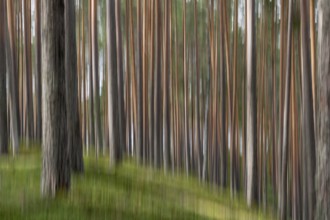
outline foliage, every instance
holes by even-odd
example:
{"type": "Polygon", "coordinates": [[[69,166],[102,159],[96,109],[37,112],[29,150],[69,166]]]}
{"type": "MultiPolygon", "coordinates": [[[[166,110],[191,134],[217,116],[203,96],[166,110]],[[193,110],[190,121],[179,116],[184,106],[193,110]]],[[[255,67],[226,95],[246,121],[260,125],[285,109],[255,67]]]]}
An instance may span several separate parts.
{"type": "Polygon", "coordinates": [[[134,162],[128,160],[111,172],[108,167],[108,157],[102,157],[97,160],[95,156],[85,157],[86,173],[80,176],[73,176],[71,190],[67,195],[63,193],[53,199],[46,199],[41,197],[40,190],[41,158],[40,151],[35,148],[26,149],[21,148],[23,152],[15,158],[7,157],[0,157],[0,204],[0,219],[121,219],[240,219],[244,218],[251,219],[258,219],[273,218],[270,214],[261,214],[256,209],[248,210],[241,195],[236,199],[231,199],[228,191],[222,192],[217,191],[212,187],[202,186],[196,179],[184,177],[177,175],[173,176],[165,175],[159,171],[144,167],[136,166],[134,162]]]}

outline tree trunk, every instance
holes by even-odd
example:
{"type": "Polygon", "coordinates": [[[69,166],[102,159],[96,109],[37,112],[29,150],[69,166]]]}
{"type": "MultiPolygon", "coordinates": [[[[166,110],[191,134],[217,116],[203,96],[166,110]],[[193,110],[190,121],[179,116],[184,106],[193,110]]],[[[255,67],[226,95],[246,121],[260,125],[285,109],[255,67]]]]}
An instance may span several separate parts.
{"type": "Polygon", "coordinates": [[[17,153],[19,146],[19,137],[20,125],[18,99],[17,73],[16,58],[16,49],[13,20],[13,5],[12,7],[13,2],[11,0],[7,0],[6,4],[7,10],[7,14],[6,19],[8,30],[6,27],[6,42],[6,57],[8,73],[8,77],[9,77],[8,81],[9,85],[8,88],[10,100],[10,108],[11,112],[10,116],[11,128],[12,144],[13,156],[17,153]]]}
{"type": "Polygon", "coordinates": [[[6,25],[5,18],[6,15],[5,0],[0,0],[0,155],[9,153],[8,152],[8,140],[7,119],[7,99],[6,78],[6,60],[5,47],[6,43],[5,38],[5,29],[6,25]]]}
{"type": "Polygon", "coordinates": [[[318,56],[319,57],[318,64],[318,73],[317,77],[318,83],[318,101],[317,126],[318,130],[317,147],[317,165],[316,182],[317,198],[315,219],[330,219],[330,142],[330,67],[330,55],[329,51],[330,45],[330,6],[328,1],[324,0],[320,0],[319,5],[318,34],[319,32],[318,41],[318,49],[319,47],[318,56]]]}
{"type": "Polygon", "coordinates": [[[121,23],[121,7],[120,0],[116,0],[115,3],[115,10],[116,28],[116,32],[117,60],[117,64],[118,86],[118,105],[119,121],[119,125],[117,128],[119,129],[120,147],[121,149],[125,151],[126,150],[126,146],[125,142],[126,138],[125,131],[125,122],[124,97],[124,90],[123,75],[123,71],[122,50],[122,44],[121,23]]]}
{"type": "Polygon", "coordinates": [[[64,29],[64,0],[42,0],[42,29],[43,33],[42,42],[42,52],[43,56],[42,63],[42,73],[43,91],[42,95],[43,111],[43,137],[42,150],[43,160],[41,186],[41,191],[44,196],[55,196],[58,191],[69,190],[70,184],[69,150],[67,143],[67,134],[65,82],[65,52],[64,29]]]}
{"type": "Polygon", "coordinates": [[[301,26],[302,48],[302,87],[303,85],[302,94],[302,99],[304,115],[303,116],[303,121],[302,125],[304,128],[303,132],[305,153],[304,157],[306,169],[305,168],[306,176],[306,187],[304,190],[307,194],[307,203],[303,209],[308,211],[307,215],[304,215],[310,219],[314,218],[314,209],[316,200],[315,195],[315,154],[315,141],[314,130],[313,107],[311,69],[310,49],[308,17],[308,7],[307,9],[308,1],[306,0],[300,0],[301,16],[301,26]]]}
{"type": "Polygon", "coordinates": [[[78,107],[77,68],[76,40],[75,22],[76,18],[75,13],[75,5],[73,0],[66,0],[65,3],[65,70],[66,90],[67,112],[67,119],[68,141],[68,148],[70,152],[70,161],[72,170],[76,172],[82,172],[84,168],[83,162],[82,147],[82,143],[80,129],[80,123],[79,116],[78,107]]]}
{"type": "Polygon", "coordinates": [[[155,66],[156,64],[155,73],[155,94],[154,98],[155,110],[155,126],[154,126],[156,134],[155,133],[154,151],[154,155],[155,159],[154,166],[156,167],[160,167],[161,162],[161,158],[162,140],[161,142],[162,132],[161,121],[160,119],[162,106],[161,97],[161,57],[162,51],[161,47],[162,37],[162,14],[161,1],[157,0],[156,1],[156,5],[155,7],[157,12],[156,15],[157,24],[156,27],[156,49],[155,53],[156,57],[155,66]]]}
{"type": "Polygon", "coordinates": [[[32,88],[32,79],[31,50],[31,4],[30,0],[25,0],[24,2],[23,0],[24,18],[24,57],[25,67],[26,99],[26,115],[26,134],[27,140],[33,138],[33,125],[34,121],[33,116],[33,109],[32,88]]]}
{"type": "Polygon", "coordinates": [[[93,76],[94,98],[94,113],[95,127],[96,149],[96,155],[98,156],[100,151],[100,147],[101,149],[103,145],[102,132],[101,126],[100,105],[99,83],[98,52],[98,42],[97,13],[97,4],[98,0],[92,0],[92,6],[91,10],[92,16],[91,15],[92,39],[92,68],[93,76]]]}
{"type": "Polygon", "coordinates": [[[41,25],[40,27],[41,22],[40,9],[41,11],[40,4],[40,0],[36,0],[35,4],[36,10],[36,81],[35,85],[36,103],[36,127],[35,136],[37,140],[41,140],[42,132],[42,106],[41,99],[42,95],[41,74],[41,58],[42,60],[41,53],[41,25]]]}
{"type": "Polygon", "coordinates": [[[118,131],[119,125],[119,111],[117,107],[118,105],[118,85],[117,66],[117,62],[116,47],[112,46],[115,41],[116,43],[116,34],[115,11],[115,0],[110,0],[106,2],[107,16],[107,49],[108,57],[107,55],[108,63],[108,107],[109,115],[108,113],[109,127],[110,153],[110,165],[113,166],[119,163],[122,157],[120,142],[119,129],[118,131]]]}
{"type": "Polygon", "coordinates": [[[280,193],[279,203],[280,211],[279,209],[280,219],[287,219],[287,184],[288,162],[288,155],[289,149],[288,145],[289,139],[289,132],[290,110],[291,76],[291,57],[292,25],[292,0],[290,0],[289,5],[288,25],[287,40],[287,50],[286,73],[286,78],[284,106],[283,124],[282,147],[282,163],[280,193]]]}
{"type": "Polygon", "coordinates": [[[316,106],[316,84],[316,70],[317,72],[316,63],[316,51],[315,32],[315,0],[310,0],[309,3],[309,15],[310,33],[311,53],[311,66],[312,82],[312,86],[313,106],[313,115],[315,120],[314,122],[314,126],[316,126],[316,120],[317,114],[316,116],[317,111],[316,106]]]}
{"type": "Polygon", "coordinates": [[[232,196],[237,193],[235,192],[239,189],[238,188],[239,183],[235,180],[237,180],[237,176],[236,157],[237,152],[236,151],[237,147],[235,143],[234,139],[236,135],[236,107],[237,101],[236,86],[237,64],[237,43],[238,21],[238,0],[235,0],[234,7],[235,12],[234,19],[235,17],[234,24],[234,36],[233,67],[233,86],[232,105],[232,109],[231,130],[230,134],[231,138],[231,156],[230,161],[231,173],[230,171],[231,183],[230,185],[231,189],[231,194],[232,196]]]}
{"type": "Polygon", "coordinates": [[[255,0],[247,0],[247,89],[247,138],[247,179],[247,200],[249,207],[253,203],[257,201],[258,190],[257,179],[257,133],[256,128],[257,116],[256,112],[257,108],[256,85],[256,56],[255,33],[255,0]]]}
{"type": "Polygon", "coordinates": [[[186,173],[188,176],[190,169],[189,163],[190,159],[190,143],[189,139],[188,116],[188,87],[187,66],[187,50],[186,45],[187,47],[186,36],[186,1],[182,1],[183,3],[183,63],[184,83],[184,125],[185,145],[185,155],[186,173]]]}
{"type": "Polygon", "coordinates": [[[170,142],[171,138],[170,131],[170,103],[169,99],[170,91],[170,85],[169,83],[171,71],[169,67],[169,61],[170,57],[169,50],[169,32],[170,34],[169,25],[169,1],[171,0],[167,0],[164,4],[164,36],[163,41],[164,45],[163,50],[163,102],[163,127],[164,131],[163,132],[164,136],[163,145],[163,161],[164,171],[166,172],[170,163],[170,142]]]}
{"type": "Polygon", "coordinates": [[[92,1],[94,0],[88,0],[89,8],[88,14],[89,34],[89,82],[89,139],[89,145],[94,145],[95,143],[95,133],[94,104],[94,93],[93,72],[92,65],[93,61],[92,42],[92,1]]]}
{"type": "Polygon", "coordinates": [[[87,119],[86,115],[87,111],[86,105],[87,107],[86,88],[86,70],[85,66],[86,62],[85,51],[85,15],[84,17],[85,12],[84,8],[85,2],[84,4],[85,1],[83,0],[81,4],[81,30],[81,45],[81,63],[82,85],[82,96],[83,114],[83,122],[82,142],[82,146],[86,146],[87,130],[87,119]]]}
{"type": "MultiPolygon", "coordinates": [[[[218,108],[219,103],[217,98],[218,84],[218,79],[215,75],[214,84],[214,96],[213,94],[215,108],[214,111],[215,122],[214,131],[215,132],[214,137],[214,141],[213,146],[216,150],[215,162],[217,165],[218,145],[218,137],[216,137],[218,129],[220,129],[220,138],[221,136],[220,143],[221,141],[220,148],[221,148],[220,153],[220,163],[221,161],[220,167],[221,171],[220,172],[220,182],[222,187],[225,188],[227,185],[227,157],[228,153],[227,141],[228,133],[226,129],[226,113],[227,108],[226,103],[227,103],[226,92],[226,88],[225,51],[225,24],[224,17],[221,12],[219,16],[219,23],[220,23],[219,27],[220,43],[219,42],[220,48],[220,61],[219,65],[220,73],[220,93],[221,109],[218,108]],[[220,117],[218,116],[217,109],[221,110],[220,111],[220,117]],[[219,127],[217,126],[218,119],[220,120],[219,127]]],[[[221,4],[221,0],[219,2],[219,12],[221,9],[223,13],[225,9],[223,8],[225,4],[221,4]]],[[[218,169],[216,165],[216,170],[218,169]]]]}
{"type": "Polygon", "coordinates": [[[202,148],[200,132],[200,107],[199,103],[200,87],[200,79],[199,75],[200,70],[199,68],[198,39],[198,32],[197,25],[198,27],[197,20],[198,22],[197,4],[197,0],[195,0],[194,3],[194,21],[195,41],[195,52],[196,72],[196,109],[197,117],[196,115],[197,125],[197,139],[198,159],[198,170],[199,178],[203,177],[202,176],[202,159],[203,161],[202,154],[202,148]]]}

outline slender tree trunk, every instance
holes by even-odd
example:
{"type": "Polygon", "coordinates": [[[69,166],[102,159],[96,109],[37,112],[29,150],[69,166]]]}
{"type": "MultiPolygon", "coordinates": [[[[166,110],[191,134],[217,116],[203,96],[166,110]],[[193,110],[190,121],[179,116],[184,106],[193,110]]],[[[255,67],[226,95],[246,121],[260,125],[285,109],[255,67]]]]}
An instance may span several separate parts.
{"type": "Polygon", "coordinates": [[[32,138],[33,138],[33,130],[34,132],[33,125],[34,121],[33,116],[33,109],[32,88],[32,79],[31,50],[31,4],[30,0],[25,0],[24,2],[23,0],[24,10],[24,43],[24,56],[26,81],[26,99],[27,97],[26,103],[27,107],[26,126],[27,131],[26,132],[27,138],[28,140],[32,138]]]}
{"type": "Polygon", "coordinates": [[[83,114],[83,124],[82,122],[83,130],[82,135],[83,140],[83,144],[82,145],[86,147],[87,143],[87,135],[88,137],[87,128],[87,106],[86,87],[86,68],[85,63],[86,65],[85,50],[85,15],[84,17],[85,11],[84,9],[85,1],[83,0],[82,3],[81,23],[82,27],[81,29],[82,33],[82,37],[81,41],[82,45],[81,44],[82,50],[81,65],[82,73],[81,71],[82,77],[82,94],[83,114]]]}
{"type": "Polygon", "coordinates": [[[306,187],[304,190],[307,194],[307,203],[303,209],[308,211],[307,215],[304,215],[309,219],[313,219],[314,217],[315,204],[316,200],[315,195],[315,165],[316,167],[315,159],[316,161],[315,152],[315,144],[313,110],[313,105],[311,71],[311,66],[309,36],[308,13],[307,9],[308,4],[307,0],[300,0],[301,16],[301,26],[302,48],[302,92],[303,112],[304,110],[303,119],[303,123],[304,130],[303,130],[305,154],[305,161],[306,170],[305,168],[306,176],[306,187]]]}
{"type": "Polygon", "coordinates": [[[187,47],[186,36],[186,1],[182,1],[183,3],[183,63],[184,83],[184,119],[185,123],[184,124],[185,144],[185,149],[186,173],[188,176],[190,169],[189,163],[190,159],[189,133],[188,122],[188,86],[187,67],[187,50],[186,45],[187,47]]]}
{"type": "Polygon", "coordinates": [[[42,106],[41,99],[42,95],[41,80],[41,58],[42,60],[41,53],[41,25],[40,27],[41,22],[40,9],[41,11],[40,4],[40,0],[36,0],[35,4],[36,10],[35,9],[36,17],[36,79],[35,86],[36,102],[35,107],[36,105],[36,127],[35,136],[37,140],[41,140],[42,132],[42,114],[41,110],[42,106]]]}
{"type": "Polygon", "coordinates": [[[119,127],[118,125],[119,132],[120,144],[120,148],[125,151],[126,150],[126,146],[125,142],[126,138],[125,131],[126,130],[125,126],[126,122],[125,118],[124,101],[124,92],[123,71],[122,50],[122,44],[121,23],[121,7],[120,0],[116,0],[115,3],[115,8],[116,30],[116,34],[117,56],[117,64],[118,86],[118,101],[119,123],[119,127]]]}
{"type": "Polygon", "coordinates": [[[257,115],[256,83],[256,54],[255,31],[255,0],[247,0],[247,89],[247,142],[247,200],[249,207],[253,203],[257,201],[258,190],[257,177],[257,135],[256,126],[257,115]]]}
{"type": "Polygon", "coordinates": [[[318,56],[319,57],[318,64],[318,73],[317,77],[318,83],[318,101],[317,126],[318,130],[317,147],[317,165],[316,184],[317,198],[315,219],[330,219],[330,147],[330,105],[329,101],[330,93],[330,55],[329,51],[330,45],[330,6],[328,1],[324,0],[320,0],[319,5],[318,34],[319,32],[318,41],[318,49],[319,47],[318,56]]]}
{"type": "Polygon", "coordinates": [[[287,182],[288,160],[288,155],[289,149],[288,145],[289,141],[289,132],[290,110],[291,76],[291,52],[292,46],[291,48],[292,36],[292,0],[290,0],[289,5],[288,25],[287,48],[286,74],[286,78],[284,106],[283,124],[282,147],[283,152],[282,159],[281,181],[280,190],[279,206],[280,208],[279,213],[281,219],[287,219],[287,182]]]}
{"type": "Polygon", "coordinates": [[[200,92],[200,78],[199,74],[200,74],[199,62],[198,43],[198,31],[197,27],[198,25],[197,21],[198,21],[197,1],[198,0],[195,0],[194,3],[194,21],[195,41],[195,53],[196,73],[196,110],[197,115],[195,120],[197,121],[197,139],[198,159],[198,170],[199,178],[203,177],[202,176],[202,159],[203,161],[202,152],[202,147],[200,135],[200,106],[199,102],[200,92]]]}
{"type": "MultiPolygon", "coordinates": [[[[137,116],[136,114],[137,110],[137,106],[136,99],[137,101],[136,94],[137,96],[136,83],[136,77],[135,58],[134,33],[133,28],[133,24],[132,5],[132,1],[129,1],[129,24],[130,44],[131,58],[131,62],[132,68],[131,66],[132,76],[132,89],[133,117],[133,129],[134,133],[133,137],[134,141],[134,145],[136,148],[137,144],[137,128],[138,130],[137,123],[137,116]]],[[[134,153],[134,149],[132,153],[133,155],[134,153]]]]}
{"type": "Polygon", "coordinates": [[[164,33],[165,35],[163,39],[164,46],[163,57],[163,95],[164,93],[163,100],[163,119],[164,139],[163,144],[164,142],[163,149],[163,163],[165,172],[166,172],[170,163],[170,144],[171,140],[170,129],[170,99],[169,101],[170,93],[170,77],[171,71],[169,67],[169,61],[170,57],[169,48],[169,40],[170,36],[169,23],[170,18],[169,15],[169,9],[170,11],[169,2],[171,0],[167,0],[165,3],[164,14],[164,33]]]}
{"type": "MultiPolygon", "coordinates": [[[[316,93],[316,84],[317,86],[316,79],[316,72],[317,70],[316,65],[317,67],[316,58],[316,51],[315,32],[315,0],[310,0],[309,3],[309,17],[310,33],[311,53],[311,64],[312,84],[313,112],[314,119],[316,119],[317,109],[316,108],[316,98],[317,100],[316,93]]],[[[316,120],[314,122],[314,126],[316,126],[316,120]]]]}
{"type": "Polygon", "coordinates": [[[111,46],[113,42],[117,42],[116,39],[116,31],[115,8],[115,0],[109,0],[106,4],[107,14],[106,12],[107,18],[107,39],[108,67],[108,107],[109,115],[108,113],[109,123],[109,129],[110,151],[110,165],[113,166],[119,163],[122,157],[120,142],[119,129],[118,131],[119,125],[119,109],[115,106],[118,106],[118,83],[117,62],[116,47],[111,46]]]}
{"type": "Polygon", "coordinates": [[[151,62],[150,67],[151,65],[150,74],[150,84],[151,84],[148,92],[150,95],[150,111],[149,109],[150,116],[149,125],[148,123],[149,131],[149,152],[148,150],[149,156],[149,164],[154,164],[154,154],[153,156],[155,146],[153,146],[154,142],[154,136],[155,138],[154,131],[155,133],[154,122],[155,117],[154,115],[155,111],[154,110],[155,105],[154,104],[155,99],[154,98],[153,93],[154,95],[155,82],[154,78],[155,74],[155,68],[154,70],[155,64],[155,36],[155,32],[156,24],[157,26],[155,15],[156,17],[155,4],[155,0],[151,1],[151,12],[149,16],[151,33],[150,34],[151,38],[150,43],[151,41],[151,62]]]}
{"type": "Polygon", "coordinates": [[[237,147],[234,140],[237,127],[236,126],[236,98],[236,86],[237,64],[237,43],[238,21],[238,0],[235,0],[234,5],[235,14],[234,17],[235,18],[234,23],[234,41],[233,62],[233,88],[232,105],[231,134],[230,132],[231,138],[231,160],[230,158],[231,166],[231,195],[233,196],[236,192],[238,188],[238,182],[236,182],[237,175],[236,164],[236,149],[237,147]]]}
{"type": "Polygon", "coordinates": [[[68,148],[70,152],[70,156],[71,168],[76,172],[82,172],[84,168],[83,161],[82,147],[82,143],[80,129],[80,124],[78,108],[78,104],[77,71],[76,37],[75,20],[75,5],[73,0],[66,0],[65,3],[65,71],[67,111],[68,148]]]}
{"type": "Polygon", "coordinates": [[[65,90],[65,65],[64,16],[64,1],[52,0],[42,0],[42,29],[43,33],[42,44],[43,63],[42,68],[43,92],[42,94],[43,112],[43,137],[42,150],[43,160],[41,184],[41,191],[44,196],[55,196],[58,191],[68,190],[70,186],[70,178],[69,151],[67,143],[66,99],[65,90]]]}
{"type": "MultiPolygon", "coordinates": [[[[281,0],[281,10],[280,14],[281,18],[280,29],[280,66],[279,87],[279,124],[278,128],[279,130],[278,132],[279,140],[282,140],[283,120],[283,111],[284,89],[284,85],[285,81],[284,76],[285,69],[284,71],[285,61],[285,52],[286,46],[285,35],[286,19],[285,15],[286,3],[288,1],[281,0]]],[[[277,178],[278,184],[278,198],[280,198],[280,188],[279,190],[281,183],[281,174],[282,168],[281,170],[282,162],[282,150],[281,141],[278,141],[278,156],[277,154],[278,160],[277,178]]],[[[280,205],[279,201],[277,205],[280,205]]]]}
{"type": "MultiPolygon", "coordinates": [[[[214,130],[216,135],[219,128],[221,136],[220,143],[221,141],[220,148],[220,179],[221,187],[225,188],[227,185],[227,158],[228,152],[227,141],[228,133],[226,127],[226,113],[227,108],[226,103],[227,103],[226,92],[226,73],[225,62],[225,25],[224,16],[220,12],[219,19],[219,23],[220,27],[219,31],[220,39],[220,92],[221,107],[220,112],[220,117],[218,117],[217,111],[219,103],[217,97],[218,83],[217,75],[214,80],[215,85],[214,86],[214,95],[215,111],[214,115],[216,124],[219,118],[220,122],[220,128],[215,124],[214,130]]],[[[219,163],[217,161],[218,149],[217,151],[218,145],[218,138],[214,137],[214,141],[215,155],[216,155],[215,159],[215,163],[219,163]]],[[[223,11],[227,9],[223,8],[225,4],[220,3],[224,1],[219,0],[219,11],[225,12],[223,11]]],[[[215,168],[216,170],[219,168],[215,168]]]]}
{"type": "Polygon", "coordinates": [[[162,39],[162,12],[161,1],[157,0],[156,1],[156,18],[157,22],[156,29],[156,49],[155,53],[156,57],[155,80],[155,85],[156,83],[155,90],[154,102],[155,106],[155,129],[156,135],[155,133],[154,152],[155,161],[154,166],[156,167],[160,167],[161,161],[161,156],[160,158],[162,146],[161,138],[162,136],[161,120],[160,119],[162,106],[161,97],[161,59],[162,49],[161,45],[162,39]]]}
{"type": "Polygon", "coordinates": [[[276,126],[277,120],[276,121],[277,115],[277,110],[276,112],[277,107],[276,105],[277,101],[276,82],[276,12],[277,12],[275,3],[273,3],[272,18],[272,72],[273,90],[272,119],[272,130],[273,128],[272,135],[272,162],[273,171],[272,169],[273,179],[273,187],[274,195],[276,198],[277,186],[277,171],[278,165],[277,167],[276,152],[276,148],[277,144],[276,140],[277,140],[276,126]]]}
{"type": "Polygon", "coordinates": [[[126,140],[127,148],[127,155],[130,155],[131,151],[132,141],[132,128],[131,130],[132,122],[132,108],[132,89],[132,85],[131,87],[132,81],[131,67],[130,52],[130,35],[129,30],[130,32],[130,27],[129,0],[126,0],[125,3],[126,18],[125,22],[126,26],[126,83],[127,87],[126,92],[126,120],[126,131],[125,129],[126,134],[127,142],[126,140]]]}
{"type": "Polygon", "coordinates": [[[7,0],[6,4],[7,12],[6,21],[8,29],[6,27],[6,42],[6,57],[9,80],[8,78],[9,87],[8,85],[9,89],[8,88],[10,100],[9,102],[10,104],[11,115],[10,113],[11,131],[10,131],[12,138],[12,144],[13,156],[17,153],[19,146],[19,133],[20,129],[19,124],[20,126],[19,114],[18,95],[17,78],[18,72],[17,74],[16,57],[16,48],[14,31],[13,18],[13,3],[11,0],[7,0]]]}
{"type": "Polygon", "coordinates": [[[96,149],[96,155],[99,156],[99,153],[103,145],[102,132],[101,126],[100,105],[99,81],[99,70],[98,65],[99,67],[98,56],[98,37],[97,18],[98,20],[97,11],[97,5],[98,0],[92,0],[92,13],[91,20],[92,26],[91,24],[92,30],[92,67],[93,75],[94,97],[94,113],[95,127],[96,149]]]}
{"type": "Polygon", "coordinates": [[[8,154],[8,140],[7,119],[7,99],[6,78],[6,55],[5,44],[6,46],[5,35],[6,21],[5,17],[6,15],[5,0],[0,0],[0,155],[4,154],[8,154]]]}
{"type": "Polygon", "coordinates": [[[144,135],[143,124],[143,93],[142,95],[143,87],[143,77],[142,56],[142,0],[141,0],[137,6],[137,61],[138,65],[137,84],[137,109],[137,121],[138,127],[137,132],[138,130],[137,139],[137,150],[136,154],[138,163],[141,163],[143,160],[143,150],[144,148],[143,143],[144,143],[143,139],[144,135]]]}
{"type": "Polygon", "coordinates": [[[92,42],[92,1],[94,0],[88,0],[89,6],[88,16],[89,28],[89,145],[94,145],[95,143],[95,125],[94,120],[95,122],[94,113],[94,94],[93,71],[92,66],[93,61],[92,42]]]}

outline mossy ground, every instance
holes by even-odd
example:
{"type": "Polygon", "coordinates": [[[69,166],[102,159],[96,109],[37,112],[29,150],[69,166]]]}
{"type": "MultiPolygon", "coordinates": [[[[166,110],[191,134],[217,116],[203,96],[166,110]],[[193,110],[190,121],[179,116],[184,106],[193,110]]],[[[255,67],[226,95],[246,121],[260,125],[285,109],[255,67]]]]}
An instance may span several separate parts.
{"type": "Polygon", "coordinates": [[[85,173],[81,175],[73,175],[69,194],[60,194],[54,199],[42,198],[40,192],[41,156],[39,147],[35,147],[28,149],[22,148],[20,154],[14,158],[10,156],[0,156],[0,219],[132,219],[213,219],[273,219],[271,212],[264,213],[255,209],[247,209],[244,199],[240,194],[233,200],[227,190],[221,191],[216,188],[201,184],[197,179],[180,175],[164,174],[162,171],[135,165],[135,163],[127,160],[114,170],[110,170],[107,156],[97,159],[93,156],[85,157],[85,173]]]}

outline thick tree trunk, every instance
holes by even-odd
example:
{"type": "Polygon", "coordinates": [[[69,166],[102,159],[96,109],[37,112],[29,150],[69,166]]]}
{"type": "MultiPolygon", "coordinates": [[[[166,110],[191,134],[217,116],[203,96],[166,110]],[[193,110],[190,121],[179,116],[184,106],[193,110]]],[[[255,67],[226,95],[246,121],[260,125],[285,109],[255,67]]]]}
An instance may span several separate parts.
{"type": "Polygon", "coordinates": [[[330,146],[330,74],[330,51],[329,53],[330,45],[330,6],[328,0],[320,0],[319,3],[318,46],[318,73],[317,77],[318,83],[318,100],[317,127],[318,131],[317,146],[317,163],[316,182],[317,198],[315,219],[330,219],[330,146]]]}
{"type": "Polygon", "coordinates": [[[6,78],[6,58],[5,43],[6,45],[5,38],[5,29],[6,25],[5,18],[6,15],[5,0],[0,0],[0,155],[3,154],[7,154],[8,152],[8,140],[7,119],[7,99],[6,78]]]}
{"type": "Polygon", "coordinates": [[[256,79],[256,54],[255,31],[255,0],[247,0],[247,83],[247,92],[246,90],[247,98],[247,143],[246,141],[247,147],[247,201],[249,206],[251,206],[253,202],[256,202],[258,198],[257,169],[257,132],[256,130],[257,114],[256,79]]]}
{"type": "Polygon", "coordinates": [[[108,113],[109,123],[109,129],[110,151],[110,165],[113,166],[119,163],[122,157],[120,142],[119,129],[118,131],[119,125],[119,109],[117,108],[118,104],[118,85],[117,64],[116,47],[113,46],[116,41],[116,34],[115,11],[115,0],[109,0],[106,4],[107,14],[106,12],[107,18],[107,39],[108,67],[108,107],[109,115],[108,113]]]}
{"type": "Polygon", "coordinates": [[[68,148],[70,152],[70,158],[71,168],[76,172],[82,172],[84,168],[83,162],[82,147],[82,143],[80,129],[80,124],[78,108],[78,94],[77,81],[78,83],[77,74],[77,60],[76,47],[75,10],[75,4],[74,0],[66,0],[65,3],[65,69],[67,112],[67,118],[68,140],[68,148]]]}
{"type": "Polygon", "coordinates": [[[42,52],[43,56],[42,61],[42,73],[43,91],[42,95],[43,127],[42,149],[43,161],[41,183],[41,191],[44,196],[55,196],[58,191],[68,190],[70,186],[70,178],[69,151],[67,143],[67,133],[65,83],[65,59],[64,22],[64,0],[42,0],[42,31],[43,35],[42,40],[42,52]]]}

